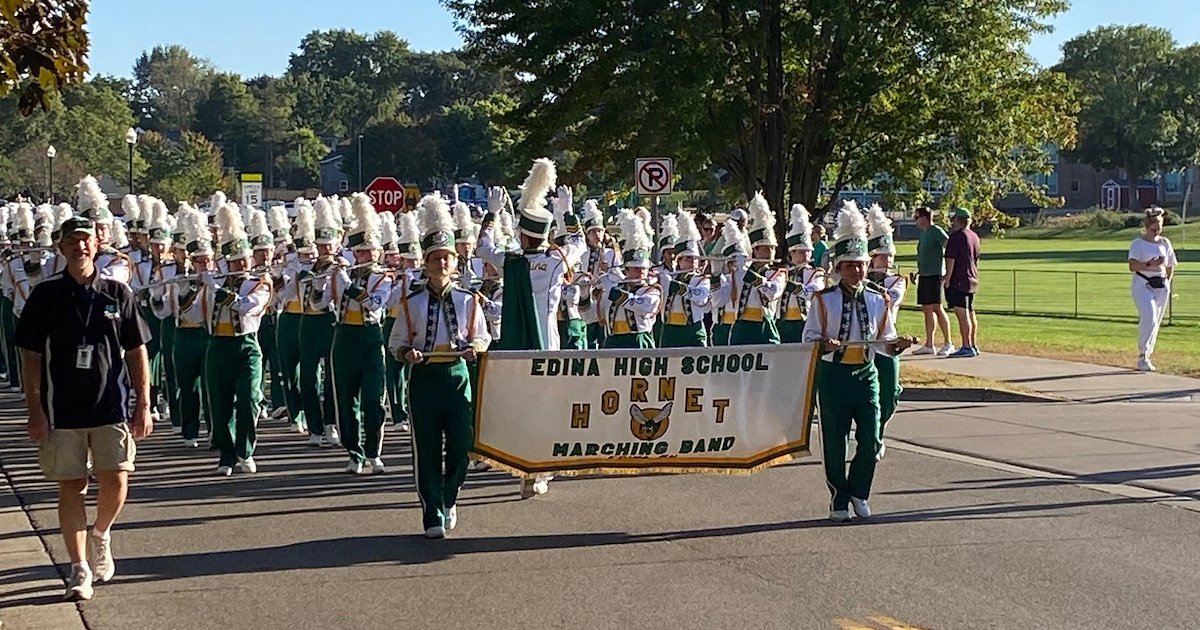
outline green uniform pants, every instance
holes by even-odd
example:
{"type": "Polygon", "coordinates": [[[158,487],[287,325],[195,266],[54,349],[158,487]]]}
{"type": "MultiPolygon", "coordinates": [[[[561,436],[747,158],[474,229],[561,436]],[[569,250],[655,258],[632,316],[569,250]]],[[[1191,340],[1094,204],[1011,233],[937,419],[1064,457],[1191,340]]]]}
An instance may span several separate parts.
{"type": "Polygon", "coordinates": [[[163,370],[165,375],[164,388],[172,427],[181,427],[181,415],[179,401],[178,381],[175,367],[174,352],[176,333],[176,321],[173,315],[161,320],[163,370]]]}
{"type": "Polygon", "coordinates": [[[583,350],[587,349],[588,336],[587,333],[587,326],[582,319],[573,319],[569,320],[558,320],[558,329],[560,340],[560,350],[583,350]]]}
{"type": "Polygon", "coordinates": [[[390,338],[395,319],[389,317],[384,319],[383,326],[383,338],[385,343],[385,387],[392,423],[397,425],[408,418],[407,388],[408,384],[408,364],[397,360],[386,347],[386,343],[390,338]]]}
{"type": "Polygon", "coordinates": [[[667,324],[663,326],[660,347],[667,348],[690,347],[707,347],[707,335],[703,321],[687,325],[677,325],[667,324]]]}
{"type": "Polygon", "coordinates": [[[299,389],[304,417],[310,434],[325,436],[325,424],[332,424],[335,418],[334,409],[334,398],[328,358],[332,349],[333,333],[337,317],[331,312],[320,315],[303,315],[299,329],[300,357],[299,389]]]}
{"type": "Polygon", "coordinates": [[[205,364],[206,351],[209,343],[209,336],[205,328],[176,328],[173,355],[179,394],[179,410],[182,435],[185,440],[197,439],[199,435],[200,421],[202,409],[212,432],[212,416],[208,409],[208,397],[204,395],[202,400],[202,393],[207,391],[205,364]]]}
{"type": "Polygon", "coordinates": [[[874,360],[875,365],[878,373],[879,385],[880,413],[880,434],[882,438],[885,426],[895,413],[903,388],[900,383],[900,356],[890,356],[883,353],[877,353],[874,360]]]}
{"type": "Polygon", "coordinates": [[[731,327],[729,324],[719,323],[715,323],[712,328],[711,345],[714,346],[726,346],[730,345],[729,340],[731,327]]]}
{"type": "Polygon", "coordinates": [[[600,349],[604,347],[607,334],[603,326],[598,323],[589,323],[587,326],[588,349],[600,349]]]}
{"type": "Polygon", "coordinates": [[[277,315],[267,315],[262,318],[257,338],[261,351],[263,364],[261,389],[263,393],[264,406],[270,410],[286,406],[284,395],[283,380],[278,353],[278,345],[276,340],[277,320],[277,315]]]}
{"type": "Polygon", "coordinates": [[[298,424],[303,420],[303,405],[299,386],[300,374],[300,326],[303,316],[295,313],[280,313],[276,326],[276,342],[275,347],[284,399],[291,422],[298,424]]]}
{"type": "Polygon", "coordinates": [[[777,325],[781,343],[788,344],[797,344],[803,342],[803,330],[805,326],[805,320],[790,320],[782,319],[777,321],[777,325]]]}
{"type": "Polygon", "coordinates": [[[412,418],[411,440],[414,460],[413,466],[417,489],[423,512],[423,527],[444,526],[448,510],[456,504],[458,492],[466,477],[469,451],[473,445],[473,419],[470,412],[473,396],[465,361],[460,360],[453,363],[435,364],[419,364],[412,367],[410,377],[410,395],[412,418]]]}
{"type": "Polygon", "coordinates": [[[775,323],[775,318],[765,316],[761,322],[750,321],[738,319],[731,327],[729,345],[733,346],[742,345],[760,345],[769,344],[776,345],[780,344],[780,335],[775,323]]]}
{"type": "Polygon", "coordinates": [[[11,387],[21,387],[22,367],[14,341],[16,319],[13,309],[14,303],[4,296],[0,301],[0,327],[3,333],[3,345],[6,365],[9,366],[8,373],[8,380],[11,387]]]}
{"type": "Polygon", "coordinates": [[[383,438],[382,429],[384,421],[383,404],[385,375],[383,331],[380,325],[338,325],[335,330],[331,358],[331,370],[336,402],[335,410],[342,441],[352,460],[360,463],[380,456],[383,438]]]}
{"type": "Polygon", "coordinates": [[[156,400],[156,394],[161,390],[163,383],[162,350],[161,339],[162,335],[161,326],[161,321],[148,305],[140,308],[142,316],[151,333],[149,341],[145,344],[149,366],[149,373],[152,407],[156,400]]]}
{"type": "Polygon", "coordinates": [[[208,345],[205,370],[207,377],[206,389],[211,415],[212,445],[220,452],[219,466],[232,466],[240,459],[247,459],[253,456],[256,440],[256,428],[261,391],[262,354],[254,334],[232,337],[212,337],[208,345]]]}
{"type": "Polygon", "coordinates": [[[655,347],[651,332],[638,332],[625,334],[609,335],[606,340],[605,349],[652,349],[655,347]]]}
{"type": "Polygon", "coordinates": [[[850,497],[866,500],[869,496],[877,462],[876,456],[880,448],[879,384],[877,371],[874,364],[869,362],[862,365],[844,365],[821,360],[819,364],[818,393],[821,420],[820,424],[826,480],[831,496],[833,510],[848,510],[850,497]],[[846,467],[848,439],[853,423],[857,448],[847,476],[846,467]]]}

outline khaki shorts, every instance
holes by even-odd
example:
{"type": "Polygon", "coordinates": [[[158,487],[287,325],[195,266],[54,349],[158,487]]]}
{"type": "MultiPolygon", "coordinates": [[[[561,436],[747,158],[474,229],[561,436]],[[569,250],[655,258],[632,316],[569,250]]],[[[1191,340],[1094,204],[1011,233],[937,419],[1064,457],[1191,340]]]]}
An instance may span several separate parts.
{"type": "Polygon", "coordinates": [[[55,429],[51,431],[49,439],[39,446],[39,463],[44,476],[51,481],[63,481],[85,479],[88,475],[87,463],[90,452],[94,472],[133,471],[136,448],[134,439],[126,422],[89,429],[55,429]]]}

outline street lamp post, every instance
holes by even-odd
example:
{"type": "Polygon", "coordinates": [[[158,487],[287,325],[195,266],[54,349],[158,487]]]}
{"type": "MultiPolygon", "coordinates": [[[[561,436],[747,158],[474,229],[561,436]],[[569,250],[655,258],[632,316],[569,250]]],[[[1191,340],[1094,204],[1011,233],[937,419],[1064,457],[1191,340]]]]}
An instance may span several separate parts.
{"type": "Polygon", "coordinates": [[[53,161],[56,156],[56,148],[51,144],[47,149],[46,154],[48,161],[48,178],[47,203],[53,203],[53,161]]]}
{"type": "Polygon", "coordinates": [[[137,132],[132,127],[127,130],[125,136],[125,140],[128,146],[128,182],[129,194],[134,194],[133,165],[133,155],[134,147],[137,142],[137,132]]]}
{"type": "Polygon", "coordinates": [[[363,135],[359,134],[357,137],[358,141],[358,190],[363,192],[362,157],[362,145],[363,135]]]}

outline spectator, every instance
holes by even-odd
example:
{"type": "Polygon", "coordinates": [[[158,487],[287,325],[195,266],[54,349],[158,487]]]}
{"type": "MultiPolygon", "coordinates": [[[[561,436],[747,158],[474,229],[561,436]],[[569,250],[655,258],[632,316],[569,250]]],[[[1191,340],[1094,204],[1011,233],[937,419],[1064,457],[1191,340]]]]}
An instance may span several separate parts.
{"type": "Polygon", "coordinates": [[[825,241],[826,231],[825,227],[819,223],[813,226],[811,234],[813,249],[811,257],[812,265],[816,268],[820,268],[829,271],[829,266],[825,259],[825,255],[828,249],[828,245],[825,241]]]}
{"type": "Polygon", "coordinates": [[[964,208],[957,208],[951,216],[951,233],[948,238],[945,253],[945,260],[947,271],[943,284],[948,305],[953,309],[959,324],[961,339],[961,348],[947,356],[958,358],[978,356],[977,340],[978,322],[974,306],[974,298],[978,284],[978,273],[977,266],[980,250],[980,243],[977,234],[971,230],[971,212],[964,208]]]}
{"type": "Polygon", "coordinates": [[[943,258],[948,236],[944,229],[932,221],[932,212],[930,208],[923,206],[916,210],[915,223],[921,231],[917,247],[917,300],[923,312],[926,336],[924,346],[913,353],[915,355],[932,355],[947,356],[955,351],[954,345],[950,342],[948,316],[942,306],[942,285],[946,275],[945,263],[943,258]],[[934,346],[934,326],[941,332],[942,344],[940,348],[934,346]]]}
{"type": "Polygon", "coordinates": [[[712,252],[716,245],[718,238],[714,224],[711,218],[708,214],[696,213],[695,217],[695,221],[702,237],[702,248],[705,256],[712,256],[712,252]]]}
{"type": "Polygon", "coordinates": [[[1177,259],[1170,241],[1162,236],[1164,211],[1160,208],[1153,207],[1146,211],[1143,234],[1133,240],[1128,255],[1128,267],[1133,273],[1131,291],[1139,316],[1139,353],[1137,369],[1143,371],[1155,371],[1155,366],[1150,362],[1161,322],[1168,304],[1171,291],[1170,287],[1177,259]]]}
{"type": "Polygon", "coordinates": [[[29,434],[39,445],[39,460],[44,476],[59,486],[58,512],[61,532],[72,564],[65,600],[87,600],[93,596],[92,578],[103,583],[114,575],[110,531],[125,501],[129,473],[134,470],[135,440],[150,434],[149,368],[145,344],[151,337],[127,284],[100,276],[94,261],[99,247],[93,220],[78,216],[64,222],[59,250],[68,262],[66,272],[39,283],[31,293],[16,328],[15,343],[22,349],[29,434]],[[90,535],[87,531],[86,500],[90,457],[99,486],[96,519],[90,535]],[[127,367],[137,403],[130,421],[127,391],[123,371],[127,367]]]}

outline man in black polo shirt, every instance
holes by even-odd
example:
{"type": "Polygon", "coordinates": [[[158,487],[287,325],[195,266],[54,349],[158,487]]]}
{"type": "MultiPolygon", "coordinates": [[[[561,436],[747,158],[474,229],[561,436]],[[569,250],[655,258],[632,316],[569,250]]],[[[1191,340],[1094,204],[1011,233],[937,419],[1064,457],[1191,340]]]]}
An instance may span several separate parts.
{"type": "Polygon", "coordinates": [[[93,261],[98,248],[94,222],[78,216],[63,223],[59,250],[67,261],[67,270],[38,284],[31,293],[15,330],[15,344],[22,349],[29,434],[39,445],[39,462],[46,479],[59,482],[59,523],[72,566],[65,599],[91,599],[93,578],[104,583],[115,573],[109,532],[125,502],[129,472],[134,471],[135,440],[150,434],[148,363],[145,343],[151,338],[128,285],[101,277],[93,261]],[[90,536],[87,531],[88,454],[99,485],[96,520],[90,536]],[[130,393],[121,374],[126,367],[138,402],[131,419],[128,414],[130,393]]]}

